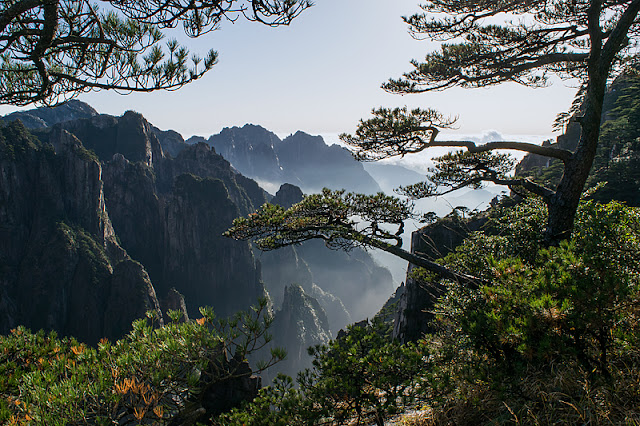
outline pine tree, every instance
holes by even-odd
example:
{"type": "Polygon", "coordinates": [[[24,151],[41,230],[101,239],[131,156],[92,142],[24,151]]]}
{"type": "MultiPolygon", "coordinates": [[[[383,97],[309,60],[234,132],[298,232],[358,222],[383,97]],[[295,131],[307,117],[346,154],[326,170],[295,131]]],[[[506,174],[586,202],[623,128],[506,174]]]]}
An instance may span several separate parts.
{"type": "Polygon", "coordinates": [[[271,26],[286,25],[312,4],[307,0],[112,0],[95,3],[88,0],[3,0],[0,5],[0,104],[25,105],[33,103],[52,105],[71,98],[85,91],[97,89],[113,89],[125,92],[146,92],[161,89],[176,89],[199,78],[217,62],[218,54],[212,49],[203,58],[189,54],[189,50],[172,39],[162,43],[167,31],[181,24],[186,35],[195,38],[216,30],[224,20],[236,20],[239,16],[271,26]]]}

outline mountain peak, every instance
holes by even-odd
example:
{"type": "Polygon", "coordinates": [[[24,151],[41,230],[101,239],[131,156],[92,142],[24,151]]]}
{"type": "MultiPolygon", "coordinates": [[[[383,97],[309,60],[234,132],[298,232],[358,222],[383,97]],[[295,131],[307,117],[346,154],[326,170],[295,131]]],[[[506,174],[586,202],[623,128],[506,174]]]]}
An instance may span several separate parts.
{"type": "Polygon", "coordinates": [[[96,110],[86,103],[78,100],[71,100],[63,104],[55,107],[38,108],[25,111],[18,111],[4,116],[3,120],[8,121],[12,121],[19,118],[27,128],[33,129],[50,127],[56,124],[77,119],[88,118],[99,115],[96,110]]]}
{"type": "Polygon", "coordinates": [[[273,204],[279,205],[285,208],[288,208],[295,204],[303,200],[303,194],[302,190],[298,187],[294,185],[288,183],[284,183],[277,192],[271,202],[273,204]]]}

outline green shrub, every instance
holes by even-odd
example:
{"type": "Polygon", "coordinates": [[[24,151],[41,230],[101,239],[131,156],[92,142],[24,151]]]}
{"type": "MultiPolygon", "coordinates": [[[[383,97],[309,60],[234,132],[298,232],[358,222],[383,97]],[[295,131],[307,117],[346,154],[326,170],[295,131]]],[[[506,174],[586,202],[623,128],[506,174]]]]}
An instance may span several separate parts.
{"type": "Polygon", "coordinates": [[[426,349],[422,344],[401,345],[391,340],[386,332],[389,328],[382,320],[376,319],[371,323],[354,325],[327,346],[317,346],[309,348],[309,353],[314,356],[313,367],[300,373],[297,380],[298,389],[294,388],[292,379],[281,375],[272,386],[263,390],[260,396],[241,410],[236,410],[215,420],[220,425],[306,425],[331,423],[336,424],[366,424],[370,421],[382,426],[389,416],[400,412],[414,403],[422,392],[423,380],[421,372],[428,371],[426,349]]]}
{"type": "MultiPolygon", "coordinates": [[[[131,333],[124,338],[113,343],[103,340],[94,349],[69,338],[58,338],[55,333],[46,334],[41,331],[34,334],[22,327],[12,330],[10,335],[0,337],[0,421],[10,424],[26,423],[55,425],[84,424],[164,424],[177,421],[182,424],[191,423],[204,414],[201,398],[208,388],[236,376],[236,363],[228,362],[231,358],[242,359],[264,345],[269,339],[266,331],[272,319],[265,314],[266,302],[262,301],[251,312],[241,313],[228,320],[217,320],[209,308],[201,308],[202,318],[188,322],[179,322],[179,312],[170,312],[173,322],[162,327],[154,327],[155,318],[150,312],[147,319],[135,321],[131,333]]],[[[266,368],[284,357],[281,350],[274,350],[270,359],[258,368],[266,368]]]]}
{"type": "Polygon", "coordinates": [[[480,288],[469,288],[453,282],[436,281],[431,273],[416,271],[415,278],[424,280],[423,285],[438,285],[443,294],[436,305],[433,333],[420,342],[402,345],[389,339],[388,328],[380,320],[365,326],[354,326],[327,346],[312,347],[313,368],[299,375],[296,390],[291,379],[283,378],[248,405],[216,420],[222,425],[384,424],[389,417],[412,406],[421,410],[419,425],[453,424],[464,425],[491,424],[638,424],[640,420],[640,318],[640,210],[614,202],[607,204],[583,201],[577,215],[573,238],[554,247],[545,247],[540,238],[545,222],[545,208],[539,201],[529,200],[507,211],[494,225],[495,235],[474,234],[443,260],[447,265],[487,280],[480,288]]]}

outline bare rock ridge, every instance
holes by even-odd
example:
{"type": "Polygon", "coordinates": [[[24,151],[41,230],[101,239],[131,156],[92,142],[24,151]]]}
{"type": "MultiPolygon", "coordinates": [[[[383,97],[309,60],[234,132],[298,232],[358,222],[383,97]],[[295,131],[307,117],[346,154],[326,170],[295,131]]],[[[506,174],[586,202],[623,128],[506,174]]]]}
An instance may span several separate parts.
{"type": "MultiPolygon", "coordinates": [[[[362,299],[356,298],[344,301],[324,289],[314,282],[315,270],[309,266],[309,262],[301,253],[302,248],[308,246],[310,241],[301,246],[289,246],[274,251],[256,254],[262,263],[262,271],[264,283],[273,299],[276,306],[284,307],[287,298],[287,290],[291,285],[300,286],[306,297],[312,297],[316,299],[328,317],[328,328],[334,337],[339,329],[352,322],[352,317],[345,306],[345,302],[351,307],[358,306],[362,299]]],[[[302,200],[303,195],[301,189],[291,184],[283,184],[271,201],[274,204],[287,208],[302,200]]],[[[363,273],[362,281],[356,281],[351,285],[361,288],[370,286],[372,282],[366,280],[363,273]]],[[[347,261],[343,253],[338,263],[341,268],[347,261]]],[[[320,246],[319,256],[327,255],[327,249],[320,246]]]]}
{"type": "MultiPolygon", "coordinates": [[[[288,247],[259,255],[263,265],[263,275],[265,284],[275,299],[276,305],[279,305],[283,287],[293,283],[301,285],[307,294],[317,299],[328,314],[330,327],[335,336],[338,330],[355,320],[373,316],[386,298],[392,294],[394,288],[391,273],[385,268],[378,265],[367,251],[357,247],[347,253],[327,249],[322,241],[312,240],[293,247],[288,247]],[[287,282],[287,276],[295,277],[299,280],[287,282]]],[[[290,184],[283,184],[272,200],[272,203],[288,207],[302,200],[302,193],[300,189],[290,184]]]]}
{"type": "MultiPolygon", "coordinates": [[[[287,348],[287,357],[278,367],[278,371],[291,375],[311,366],[312,359],[307,352],[308,347],[320,344],[328,344],[332,336],[329,330],[329,322],[326,312],[316,298],[310,296],[300,285],[293,284],[285,287],[283,301],[280,309],[276,312],[274,320],[273,327],[276,332],[271,346],[287,348]]],[[[276,375],[272,372],[267,372],[266,380],[270,380],[276,375]]]]}
{"type": "Polygon", "coordinates": [[[54,108],[40,108],[24,111],[20,111],[9,114],[2,118],[6,123],[19,119],[27,128],[32,129],[50,127],[58,123],[83,118],[89,118],[98,115],[98,112],[86,103],[76,100],[71,100],[64,104],[54,108]]]}
{"type": "Polygon", "coordinates": [[[188,306],[193,317],[200,305],[211,305],[222,317],[247,308],[265,293],[260,277],[260,269],[248,244],[224,238],[222,233],[236,216],[247,213],[266,200],[266,195],[256,183],[234,172],[227,161],[203,144],[186,148],[178,160],[166,157],[152,126],[138,113],[129,112],[120,117],[91,114],[72,120],[41,121],[32,137],[19,121],[2,124],[0,191],[0,328],[3,333],[20,324],[36,329],[54,330],[93,344],[103,337],[114,339],[129,331],[131,322],[150,309],[160,309],[158,299],[168,303],[163,309],[188,306]]]}
{"type": "MultiPolygon", "coordinates": [[[[399,294],[394,321],[393,335],[401,341],[406,342],[418,340],[424,333],[429,331],[428,325],[433,316],[434,303],[443,290],[439,286],[427,285],[413,278],[412,273],[415,265],[408,264],[406,282],[399,290],[399,294]]],[[[412,233],[411,244],[411,252],[418,252],[425,255],[431,260],[436,260],[447,255],[463,242],[466,237],[473,232],[480,231],[487,225],[488,217],[483,214],[471,219],[463,218],[455,212],[439,220],[412,233]]]]}
{"type": "Polygon", "coordinates": [[[205,144],[187,146],[176,158],[166,157],[156,131],[140,114],[129,111],[120,117],[101,115],[58,123],[52,127],[34,131],[41,140],[47,141],[56,130],[63,129],[74,134],[85,147],[95,152],[102,165],[106,206],[112,221],[116,235],[129,254],[144,265],[161,299],[174,287],[184,297],[189,315],[196,316],[200,305],[211,305],[219,315],[226,316],[247,308],[265,294],[260,278],[260,271],[248,244],[223,237],[222,233],[230,226],[233,219],[254,210],[255,206],[266,202],[266,195],[256,183],[239,175],[231,169],[230,164],[205,144]]]}

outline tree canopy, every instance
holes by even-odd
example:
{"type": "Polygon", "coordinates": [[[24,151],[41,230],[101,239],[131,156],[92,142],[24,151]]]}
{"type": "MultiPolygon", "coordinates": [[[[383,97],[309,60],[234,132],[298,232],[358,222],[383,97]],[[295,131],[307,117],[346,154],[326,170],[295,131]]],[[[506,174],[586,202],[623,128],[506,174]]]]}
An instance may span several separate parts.
{"type": "Polygon", "coordinates": [[[460,152],[442,158],[430,182],[410,189],[407,194],[417,198],[443,194],[436,187],[449,191],[467,186],[479,186],[486,181],[506,185],[515,190],[525,190],[540,196],[548,206],[549,216],[545,235],[548,242],[554,244],[569,236],[580,197],[597,150],[604,94],[608,81],[623,69],[638,41],[640,0],[612,1],[582,0],[542,1],[463,1],[437,0],[421,5],[423,12],[404,18],[414,38],[443,41],[439,50],[428,53],[423,61],[412,60],[413,70],[396,79],[390,80],[381,87],[392,93],[407,94],[443,90],[453,87],[485,87],[507,82],[514,82],[533,87],[546,86],[552,73],[563,78],[576,78],[583,84],[580,114],[576,116],[582,131],[577,148],[572,151],[553,146],[544,147],[531,143],[512,141],[499,141],[478,145],[470,141],[441,141],[437,139],[440,129],[449,127],[454,123],[434,110],[381,108],[373,111],[374,118],[361,121],[355,135],[342,135],[343,141],[352,146],[359,160],[373,160],[418,152],[434,146],[460,148],[460,152]],[[510,165],[506,156],[494,152],[507,149],[536,154],[560,160],[564,166],[564,175],[556,188],[547,188],[527,179],[512,179],[507,177],[510,165]]]}
{"type": "Polygon", "coordinates": [[[190,37],[198,37],[217,29],[224,20],[235,20],[241,17],[271,26],[286,25],[312,3],[308,0],[111,0],[97,4],[88,0],[5,0],[0,5],[0,103],[18,105],[37,103],[52,105],[73,97],[84,91],[95,89],[113,89],[125,92],[138,91],[143,92],[161,89],[176,89],[199,78],[217,62],[218,54],[212,49],[203,57],[190,54],[188,49],[172,39],[163,44],[166,31],[181,25],[185,34],[190,37]]]}
{"type": "MultiPolygon", "coordinates": [[[[372,118],[361,121],[354,135],[344,134],[341,139],[351,146],[357,159],[371,161],[419,152],[432,147],[449,147],[455,150],[435,160],[436,164],[425,182],[399,189],[400,193],[415,199],[441,195],[465,187],[477,188],[488,182],[504,185],[521,194],[533,194],[543,201],[547,209],[546,228],[542,234],[547,245],[555,245],[570,237],[578,205],[598,147],[604,95],[607,85],[628,63],[638,40],[640,0],[614,1],[581,0],[543,1],[467,1],[437,0],[422,5],[422,13],[405,18],[413,37],[443,41],[438,51],[428,53],[423,61],[412,61],[413,70],[382,85],[391,93],[408,94],[442,90],[453,87],[484,87],[511,81],[534,87],[546,86],[552,73],[564,78],[576,78],[582,83],[580,106],[574,116],[581,128],[580,140],[573,151],[554,144],[545,146],[519,141],[497,141],[481,144],[470,141],[442,141],[437,138],[441,130],[450,127],[456,122],[433,109],[383,108],[374,109],[372,118]],[[554,188],[511,173],[515,162],[502,150],[515,150],[545,156],[560,161],[565,168],[562,177],[554,188]]],[[[403,229],[399,227],[397,232],[379,231],[386,225],[396,226],[413,213],[379,195],[370,197],[326,191],[322,195],[309,197],[288,211],[268,206],[249,218],[238,220],[228,234],[237,238],[251,238],[266,242],[260,248],[271,249],[313,238],[324,239],[331,248],[348,248],[352,243],[383,249],[443,277],[475,285],[482,283],[481,279],[458,273],[429,261],[418,253],[408,253],[395,243],[403,229]],[[352,199],[359,206],[369,206],[366,215],[360,208],[351,208],[352,199]],[[339,211],[346,216],[340,221],[331,215],[339,211]]]]}
{"type": "Polygon", "coordinates": [[[380,193],[371,196],[324,189],[322,193],[308,195],[300,202],[287,209],[277,205],[267,204],[247,217],[234,220],[233,227],[224,234],[237,239],[254,239],[261,250],[271,250],[313,239],[322,239],[329,248],[335,249],[350,250],[356,247],[374,247],[395,255],[414,264],[432,271],[444,277],[476,286],[480,281],[474,277],[452,271],[418,254],[411,253],[403,249],[401,236],[404,230],[404,220],[417,218],[411,202],[380,193]]]}

